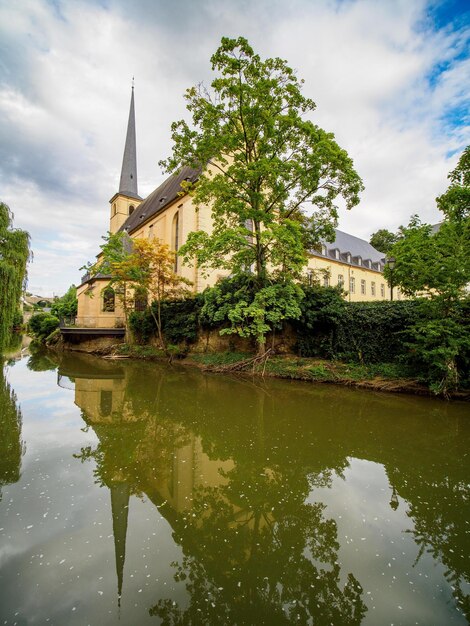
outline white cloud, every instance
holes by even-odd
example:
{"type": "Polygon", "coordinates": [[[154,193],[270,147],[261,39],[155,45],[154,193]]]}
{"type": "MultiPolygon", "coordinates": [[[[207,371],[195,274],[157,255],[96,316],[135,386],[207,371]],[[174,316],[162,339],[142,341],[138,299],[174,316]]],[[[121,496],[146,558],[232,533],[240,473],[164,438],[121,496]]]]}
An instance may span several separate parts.
{"type": "Polygon", "coordinates": [[[433,30],[424,2],[322,1],[266,2],[205,1],[164,5],[143,0],[133,3],[111,1],[105,6],[86,0],[65,1],[55,6],[43,0],[28,0],[0,5],[0,145],[0,196],[15,212],[15,225],[30,230],[36,260],[30,269],[30,288],[43,293],[64,292],[70,283],[79,281],[78,267],[94,256],[108,225],[109,199],[117,189],[128,113],[131,77],[135,74],[139,189],[145,197],[163,178],[156,163],[170,153],[170,122],[185,115],[183,95],[185,88],[202,80],[210,82],[210,57],[222,35],[245,35],[261,56],[282,56],[306,80],[304,92],[318,103],[313,120],[333,133],[351,155],[367,187],[360,206],[341,216],[340,228],[365,238],[380,227],[396,228],[416,212],[431,223],[439,218],[433,199],[447,187],[446,176],[469,138],[468,125],[458,124],[455,115],[466,103],[470,61],[462,54],[468,34],[450,29],[433,30]]]}

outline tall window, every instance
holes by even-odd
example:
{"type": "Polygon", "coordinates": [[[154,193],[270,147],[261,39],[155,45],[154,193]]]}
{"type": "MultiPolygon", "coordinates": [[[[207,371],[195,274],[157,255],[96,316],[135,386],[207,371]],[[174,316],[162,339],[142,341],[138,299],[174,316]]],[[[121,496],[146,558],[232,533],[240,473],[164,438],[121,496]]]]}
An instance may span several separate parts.
{"type": "Polygon", "coordinates": [[[361,281],[361,294],[364,295],[366,294],[366,282],[363,278],[361,281]]]}
{"type": "Polygon", "coordinates": [[[354,277],[350,277],[349,284],[349,289],[350,293],[355,293],[355,279],[354,277]]]}
{"type": "Polygon", "coordinates": [[[152,224],[149,226],[148,237],[150,240],[154,238],[154,234],[153,229],[154,225],[152,224]]]}
{"type": "Polygon", "coordinates": [[[103,312],[115,312],[115,292],[113,288],[108,286],[103,290],[102,295],[102,308],[103,312]]]}
{"type": "Polygon", "coordinates": [[[134,296],[134,307],[135,311],[145,311],[147,307],[148,301],[147,292],[143,289],[136,289],[134,296]]]}
{"type": "Polygon", "coordinates": [[[307,282],[309,286],[312,286],[314,283],[314,271],[310,269],[307,272],[307,282]]]}
{"type": "Polygon", "coordinates": [[[371,284],[371,295],[374,296],[376,295],[376,285],[374,281],[372,281],[371,284]]]}
{"type": "Polygon", "coordinates": [[[381,284],[381,297],[384,298],[385,296],[385,288],[384,284],[381,284]]]}
{"type": "Polygon", "coordinates": [[[105,417],[110,415],[112,411],[112,390],[101,390],[100,395],[100,411],[101,415],[105,417]]]}
{"type": "Polygon", "coordinates": [[[328,274],[324,274],[323,281],[323,285],[324,287],[328,287],[330,283],[330,280],[328,274]]]}
{"type": "Polygon", "coordinates": [[[135,208],[133,205],[130,205],[129,208],[129,215],[130,215],[134,212],[135,208]]]}
{"type": "Polygon", "coordinates": [[[344,285],[344,276],[342,275],[338,275],[338,283],[337,281],[338,286],[342,288],[344,285]]]}
{"type": "Polygon", "coordinates": [[[173,249],[175,253],[174,271],[177,272],[178,268],[178,259],[177,254],[179,247],[179,211],[177,211],[173,219],[172,230],[172,239],[173,249]]]}

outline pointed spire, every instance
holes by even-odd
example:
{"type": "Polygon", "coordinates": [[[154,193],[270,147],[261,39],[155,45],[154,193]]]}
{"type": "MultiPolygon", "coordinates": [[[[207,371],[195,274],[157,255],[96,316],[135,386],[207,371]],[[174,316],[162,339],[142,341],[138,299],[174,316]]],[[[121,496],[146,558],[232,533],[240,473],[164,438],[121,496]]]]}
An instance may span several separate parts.
{"type": "Polygon", "coordinates": [[[132,87],[130,109],[127,130],[126,141],[124,151],[119,189],[119,193],[133,197],[139,198],[138,194],[137,179],[136,146],[135,118],[134,101],[134,77],[132,80],[132,87]]]}
{"type": "Polygon", "coordinates": [[[126,548],[126,539],[128,520],[128,516],[130,493],[130,486],[126,483],[115,483],[110,486],[113,524],[113,530],[115,550],[116,569],[118,588],[118,606],[120,608],[122,592],[123,576],[126,548]]]}

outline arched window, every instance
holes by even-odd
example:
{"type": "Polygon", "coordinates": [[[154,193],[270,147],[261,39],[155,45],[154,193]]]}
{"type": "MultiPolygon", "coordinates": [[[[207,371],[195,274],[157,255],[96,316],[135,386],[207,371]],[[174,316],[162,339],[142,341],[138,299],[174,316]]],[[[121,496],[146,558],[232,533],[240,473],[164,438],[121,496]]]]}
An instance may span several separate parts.
{"type": "Polygon", "coordinates": [[[175,253],[175,257],[174,270],[176,273],[178,269],[178,259],[177,254],[179,247],[179,211],[177,211],[173,218],[172,229],[172,247],[175,253]]]}
{"type": "Polygon", "coordinates": [[[134,212],[135,208],[134,206],[130,205],[129,208],[129,216],[134,212]]]}
{"type": "Polygon", "coordinates": [[[108,286],[103,290],[102,295],[102,308],[103,312],[115,312],[115,292],[113,288],[108,286]]]}

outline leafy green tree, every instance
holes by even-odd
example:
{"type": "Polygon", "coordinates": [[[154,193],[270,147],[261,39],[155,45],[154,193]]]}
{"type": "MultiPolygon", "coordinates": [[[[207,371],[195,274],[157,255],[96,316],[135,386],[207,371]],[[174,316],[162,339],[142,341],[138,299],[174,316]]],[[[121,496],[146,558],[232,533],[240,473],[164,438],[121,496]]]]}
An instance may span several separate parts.
{"type": "Polygon", "coordinates": [[[8,206],[0,201],[0,351],[7,345],[15,314],[18,308],[22,291],[25,285],[27,263],[30,257],[30,235],[25,231],[12,228],[13,216],[8,206]]]}
{"type": "Polygon", "coordinates": [[[437,393],[447,394],[450,389],[458,387],[461,381],[463,372],[467,372],[470,359],[470,341],[468,324],[462,314],[469,299],[468,290],[470,277],[470,147],[467,147],[459,160],[457,167],[449,173],[450,185],[446,192],[437,198],[438,207],[444,214],[444,219],[437,229],[427,224],[422,224],[417,216],[413,216],[408,227],[402,229],[402,238],[394,244],[390,252],[396,259],[396,267],[392,270],[386,266],[384,276],[400,287],[405,294],[414,296],[424,294],[428,297],[422,302],[423,313],[420,320],[409,330],[410,338],[408,345],[410,352],[409,359],[418,369],[421,375],[437,393]]]}
{"type": "Polygon", "coordinates": [[[436,199],[438,207],[444,214],[448,220],[452,220],[463,224],[469,218],[470,212],[470,146],[467,146],[460,158],[458,163],[455,169],[449,173],[448,177],[451,182],[447,191],[436,199]]]}
{"type": "Polygon", "coordinates": [[[74,318],[77,314],[78,302],[76,292],[77,294],[77,290],[75,285],[71,285],[65,294],[61,297],[56,300],[51,308],[51,313],[55,316],[59,318],[65,317],[70,318],[74,318]]]}
{"type": "MultiPolygon", "coordinates": [[[[222,268],[237,276],[251,269],[256,282],[257,304],[253,300],[242,305],[244,321],[252,320],[251,333],[256,336],[260,352],[264,350],[265,334],[270,325],[263,302],[271,300],[271,292],[263,293],[275,280],[285,284],[299,278],[307,260],[307,252],[321,236],[332,237],[338,214],[336,199],[342,197],[348,209],[357,204],[363,185],[348,154],[334,141],[334,136],[315,125],[308,117],[315,110],[315,103],[302,94],[302,82],[285,61],[278,58],[261,59],[243,37],[237,39],[223,38],[220,46],[211,59],[212,69],[218,74],[212,83],[212,92],[200,85],[186,91],[187,107],[192,116],[192,127],[185,120],[172,124],[173,155],[161,164],[171,173],[185,166],[201,168],[196,184],[187,183],[183,186],[192,196],[196,206],[210,205],[214,230],[210,233],[202,231],[192,232],[178,253],[185,261],[196,260],[199,268],[222,268]]],[[[299,316],[299,308],[290,299],[285,308],[287,313],[299,316]]],[[[237,319],[232,331],[237,333],[240,326],[237,319]]],[[[244,322],[243,333],[251,327],[244,322]]]]}
{"type": "MultiPolygon", "coordinates": [[[[449,173],[448,177],[451,182],[447,191],[436,199],[437,205],[444,215],[444,219],[437,229],[427,224],[422,224],[416,215],[412,217],[407,228],[401,227],[401,238],[391,247],[390,254],[396,258],[396,266],[393,272],[393,282],[401,287],[403,292],[410,295],[425,291],[429,291],[431,297],[442,296],[448,299],[460,298],[470,281],[470,146],[465,149],[455,169],[449,173]]],[[[387,266],[383,272],[388,280],[391,276],[391,271],[387,266]]]]}
{"type": "Polygon", "coordinates": [[[399,235],[391,232],[386,229],[380,229],[372,234],[370,240],[370,244],[379,251],[387,254],[390,250],[393,245],[398,241],[399,235]]]}
{"type": "Polygon", "coordinates": [[[421,223],[417,216],[413,216],[408,226],[402,229],[403,237],[391,248],[390,253],[396,260],[396,266],[392,271],[387,265],[384,270],[384,275],[388,280],[393,279],[393,284],[399,286],[404,294],[413,296],[421,292],[429,292],[432,298],[439,295],[452,299],[460,297],[470,281],[470,256],[467,252],[470,248],[470,221],[468,217],[463,220],[447,219],[441,223],[437,231],[430,225],[421,223]]]}

